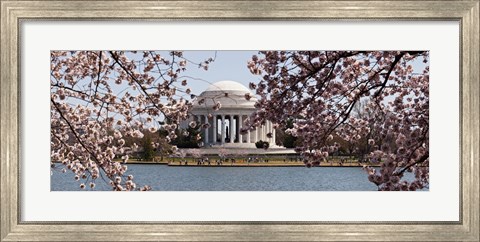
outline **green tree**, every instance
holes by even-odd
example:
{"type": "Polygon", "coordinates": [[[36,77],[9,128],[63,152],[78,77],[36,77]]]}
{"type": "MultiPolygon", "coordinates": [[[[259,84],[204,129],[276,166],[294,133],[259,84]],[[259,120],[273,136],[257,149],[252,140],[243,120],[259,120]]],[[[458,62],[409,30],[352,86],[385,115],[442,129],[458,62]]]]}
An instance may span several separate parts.
{"type": "Polygon", "coordinates": [[[255,143],[256,147],[256,148],[260,148],[267,149],[269,148],[269,142],[260,140],[255,143]]]}
{"type": "Polygon", "coordinates": [[[283,146],[287,148],[295,148],[297,141],[298,138],[293,136],[290,134],[285,132],[285,130],[288,129],[293,128],[293,123],[294,123],[293,119],[290,119],[288,120],[287,121],[286,127],[287,128],[283,130],[282,131],[284,135],[283,136],[283,146]]]}
{"type": "Polygon", "coordinates": [[[156,155],[159,155],[160,157],[160,161],[163,161],[164,157],[173,153],[172,149],[172,145],[166,140],[167,134],[168,136],[168,131],[166,131],[162,126],[158,131],[158,146],[156,149],[156,155]]]}
{"type": "Polygon", "coordinates": [[[142,143],[143,148],[142,155],[142,159],[146,161],[149,161],[153,160],[155,153],[155,152],[154,148],[152,144],[152,138],[151,140],[150,136],[145,136],[143,140],[142,138],[143,144],[142,143]]]}
{"type": "Polygon", "coordinates": [[[296,143],[297,137],[295,137],[290,134],[288,134],[286,133],[283,140],[283,146],[286,148],[294,148],[296,143]]]}
{"type": "Polygon", "coordinates": [[[186,129],[178,129],[177,132],[177,137],[172,141],[172,145],[176,145],[179,148],[199,148],[199,140],[197,140],[197,135],[199,135],[200,131],[195,127],[193,128],[189,127],[186,129]]]}

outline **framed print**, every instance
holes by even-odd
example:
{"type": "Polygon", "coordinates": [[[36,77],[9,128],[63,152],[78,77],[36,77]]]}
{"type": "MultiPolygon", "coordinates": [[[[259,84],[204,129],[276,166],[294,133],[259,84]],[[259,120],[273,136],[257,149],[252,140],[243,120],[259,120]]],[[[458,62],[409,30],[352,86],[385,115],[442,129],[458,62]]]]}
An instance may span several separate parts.
{"type": "Polygon", "coordinates": [[[134,1],[56,2],[1,1],[1,241],[194,240],[296,240],[475,241],[479,240],[479,64],[479,1],[437,1],[421,2],[399,1],[346,1],[341,3],[324,1],[187,1],[134,1]]]}

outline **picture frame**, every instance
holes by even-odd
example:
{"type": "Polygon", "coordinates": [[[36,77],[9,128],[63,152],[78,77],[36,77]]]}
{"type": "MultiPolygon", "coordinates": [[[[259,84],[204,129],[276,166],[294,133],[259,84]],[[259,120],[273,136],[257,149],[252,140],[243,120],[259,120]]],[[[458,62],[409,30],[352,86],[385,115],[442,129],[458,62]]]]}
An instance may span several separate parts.
{"type": "Polygon", "coordinates": [[[478,241],[480,237],[479,170],[480,125],[478,118],[480,105],[479,56],[479,1],[349,1],[148,1],[1,1],[1,64],[0,109],[1,113],[0,134],[0,194],[1,198],[0,227],[0,240],[5,241],[24,241],[28,240],[51,241],[97,241],[101,240],[136,241],[173,241],[177,240],[226,241],[268,241],[291,240],[314,241],[339,240],[426,241],[478,241]],[[42,20],[42,19],[65,20],[91,20],[180,19],[188,21],[203,20],[280,20],[291,21],[320,20],[431,20],[451,20],[460,22],[460,72],[461,182],[460,187],[461,200],[460,222],[453,222],[277,222],[273,221],[257,222],[61,222],[25,222],[20,220],[20,154],[21,150],[20,129],[21,118],[20,109],[20,36],[19,27],[22,20],[42,20]]]}

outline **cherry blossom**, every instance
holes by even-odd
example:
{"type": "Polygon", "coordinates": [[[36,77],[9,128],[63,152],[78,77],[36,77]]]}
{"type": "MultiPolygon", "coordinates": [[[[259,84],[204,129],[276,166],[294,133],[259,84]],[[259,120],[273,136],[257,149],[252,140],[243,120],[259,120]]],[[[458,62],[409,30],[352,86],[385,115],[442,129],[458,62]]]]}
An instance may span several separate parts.
{"type": "Polygon", "coordinates": [[[115,191],[150,190],[149,185],[139,186],[134,182],[133,176],[127,174],[127,167],[124,163],[128,161],[129,157],[126,151],[138,148],[136,144],[127,147],[125,139],[129,137],[142,138],[145,131],[156,133],[161,123],[167,134],[166,143],[176,138],[175,130],[180,122],[187,119],[191,105],[187,78],[181,75],[189,67],[207,69],[213,58],[197,63],[189,60],[179,51],[160,53],[153,51],[51,51],[50,77],[51,93],[50,97],[51,109],[51,166],[53,170],[70,171],[74,173],[74,179],[80,181],[80,189],[85,189],[87,183],[92,190],[98,178],[107,181],[115,191]]]}
{"type": "Polygon", "coordinates": [[[287,129],[287,133],[301,138],[301,143],[295,149],[305,157],[307,167],[317,165],[340,147],[332,140],[335,135],[349,143],[357,143],[366,138],[371,151],[367,156],[365,168],[369,180],[378,186],[378,190],[416,190],[428,187],[429,179],[429,51],[262,51],[248,62],[250,72],[261,77],[260,81],[249,85],[258,97],[256,104],[257,110],[246,122],[247,126],[242,131],[252,130],[268,119],[281,128],[287,128],[287,120],[295,120],[293,128],[287,129]],[[358,115],[353,111],[361,102],[365,103],[363,110],[370,115],[358,115]],[[407,181],[404,177],[405,172],[413,173],[415,179],[407,181]],[[377,164],[378,168],[371,167],[370,164],[377,164]]]}

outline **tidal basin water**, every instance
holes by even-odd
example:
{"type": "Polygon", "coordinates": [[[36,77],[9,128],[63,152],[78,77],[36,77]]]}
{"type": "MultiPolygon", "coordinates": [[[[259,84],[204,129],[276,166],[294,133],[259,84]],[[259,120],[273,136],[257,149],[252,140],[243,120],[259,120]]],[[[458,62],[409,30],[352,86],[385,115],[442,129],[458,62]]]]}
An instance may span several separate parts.
{"type": "MultiPolygon", "coordinates": [[[[312,168],[298,167],[186,167],[176,167],[161,165],[129,164],[127,173],[132,174],[137,185],[150,185],[154,191],[374,191],[378,188],[372,183],[368,181],[365,171],[358,167],[316,167],[312,168]]],[[[65,173],[53,171],[51,178],[51,191],[80,191],[80,182],[73,179],[74,175],[70,170],[65,173]]],[[[94,191],[111,191],[111,187],[98,177],[94,191]]],[[[86,182],[87,191],[91,191],[86,182]]]]}

